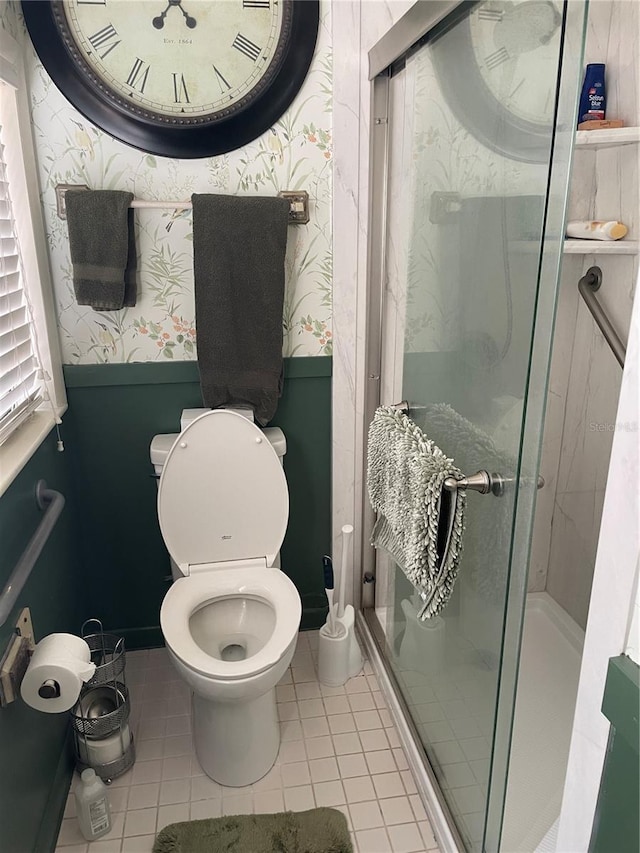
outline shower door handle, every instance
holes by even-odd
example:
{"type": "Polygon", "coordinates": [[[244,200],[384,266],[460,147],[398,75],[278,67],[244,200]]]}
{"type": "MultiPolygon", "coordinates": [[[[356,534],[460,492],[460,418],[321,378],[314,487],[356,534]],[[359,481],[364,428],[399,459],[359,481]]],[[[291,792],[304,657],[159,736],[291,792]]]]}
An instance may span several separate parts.
{"type": "MultiPolygon", "coordinates": [[[[506,485],[516,482],[514,478],[506,478],[497,473],[490,473],[485,470],[480,470],[476,474],[458,479],[452,477],[446,478],[443,485],[447,491],[467,490],[479,492],[482,495],[491,493],[498,497],[504,495],[506,485]]],[[[540,475],[537,480],[537,488],[540,489],[544,486],[544,479],[540,475]]]]}

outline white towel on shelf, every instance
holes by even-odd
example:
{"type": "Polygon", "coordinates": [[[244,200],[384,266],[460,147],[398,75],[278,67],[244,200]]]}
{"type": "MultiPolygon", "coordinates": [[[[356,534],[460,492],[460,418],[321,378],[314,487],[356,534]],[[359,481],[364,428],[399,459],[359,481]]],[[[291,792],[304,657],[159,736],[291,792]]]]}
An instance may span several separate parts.
{"type": "Polygon", "coordinates": [[[378,516],[373,532],[372,544],[387,551],[418,591],[423,603],[418,617],[424,619],[437,615],[449,600],[457,574],[464,523],[465,495],[460,491],[443,492],[443,481],[448,477],[460,478],[462,474],[449,458],[432,442],[408,416],[390,407],[379,407],[369,428],[367,477],[370,504],[378,516]]]}

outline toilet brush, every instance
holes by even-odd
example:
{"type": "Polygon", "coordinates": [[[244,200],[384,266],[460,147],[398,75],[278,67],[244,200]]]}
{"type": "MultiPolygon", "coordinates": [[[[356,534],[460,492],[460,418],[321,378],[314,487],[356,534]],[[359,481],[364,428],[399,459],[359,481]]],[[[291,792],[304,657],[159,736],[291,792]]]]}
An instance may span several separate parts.
{"type": "Polygon", "coordinates": [[[334,604],[334,578],[332,562],[330,556],[323,556],[323,562],[325,590],[329,604],[329,610],[327,620],[319,632],[318,659],[318,676],[321,683],[326,685],[337,686],[344,684],[348,677],[349,645],[350,640],[348,632],[340,620],[335,617],[338,604],[334,604]]]}
{"type": "Polygon", "coordinates": [[[329,606],[327,621],[327,631],[329,636],[333,637],[337,637],[336,614],[336,607],[334,604],[334,574],[331,556],[324,555],[322,559],[323,564],[325,591],[329,606]]]}

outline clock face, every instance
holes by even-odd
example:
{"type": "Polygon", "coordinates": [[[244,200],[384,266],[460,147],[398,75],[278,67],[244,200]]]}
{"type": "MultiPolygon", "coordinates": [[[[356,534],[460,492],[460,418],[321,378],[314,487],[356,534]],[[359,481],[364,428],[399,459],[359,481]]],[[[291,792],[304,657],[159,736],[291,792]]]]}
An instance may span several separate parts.
{"type": "Polygon", "coordinates": [[[562,39],[563,0],[487,0],[475,6],[432,43],[432,58],[440,87],[449,107],[464,127],[488,147],[513,159],[534,163],[547,161],[552,137],[562,39]]]}
{"type": "Polygon", "coordinates": [[[55,10],[58,26],[89,71],[119,103],[133,111],[144,111],[152,119],[160,122],[178,118],[188,123],[220,118],[242,109],[256,97],[276,72],[289,33],[291,5],[281,0],[172,0],[167,7],[166,0],[111,0],[101,3],[78,0],[65,0],[55,10]]]}
{"type": "Polygon", "coordinates": [[[153,153],[185,157],[214,155],[238,147],[268,129],[290,104],[303,81],[312,58],[318,26],[318,0],[23,0],[23,13],[36,50],[55,83],[84,115],[119,139],[153,153]]]}
{"type": "Polygon", "coordinates": [[[512,114],[530,122],[547,123],[552,120],[555,100],[555,74],[549,81],[541,70],[556,66],[558,61],[562,19],[560,2],[549,0],[524,0],[517,2],[495,0],[484,4],[470,14],[469,25],[472,45],[481,77],[500,103],[512,114]]]}

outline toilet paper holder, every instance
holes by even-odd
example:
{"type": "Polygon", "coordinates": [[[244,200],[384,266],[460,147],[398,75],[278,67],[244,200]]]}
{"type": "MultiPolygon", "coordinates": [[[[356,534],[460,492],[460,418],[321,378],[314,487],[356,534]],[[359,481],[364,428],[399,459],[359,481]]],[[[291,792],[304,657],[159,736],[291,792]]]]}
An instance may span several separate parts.
{"type": "Polygon", "coordinates": [[[92,768],[107,784],[127,771],[135,762],[135,750],[134,739],[129,726],[131,703],[125,677],[125,647],[124,638],[104,631],[99,619],[89,619],[82,625],[81,635],[90,648],[92,660],[97,666],[94,675],[84,686],[77,702],[70,712],[78,770],[92,768]],[[92,633],[86,633],[92,625],[92,633]]]}
{"type": "Polygon", "coordinates": [[[39,697],[48,699],[60,697],[60,685],[55,679],[48,679],[43,682],[38,691],[39,697]]]}

